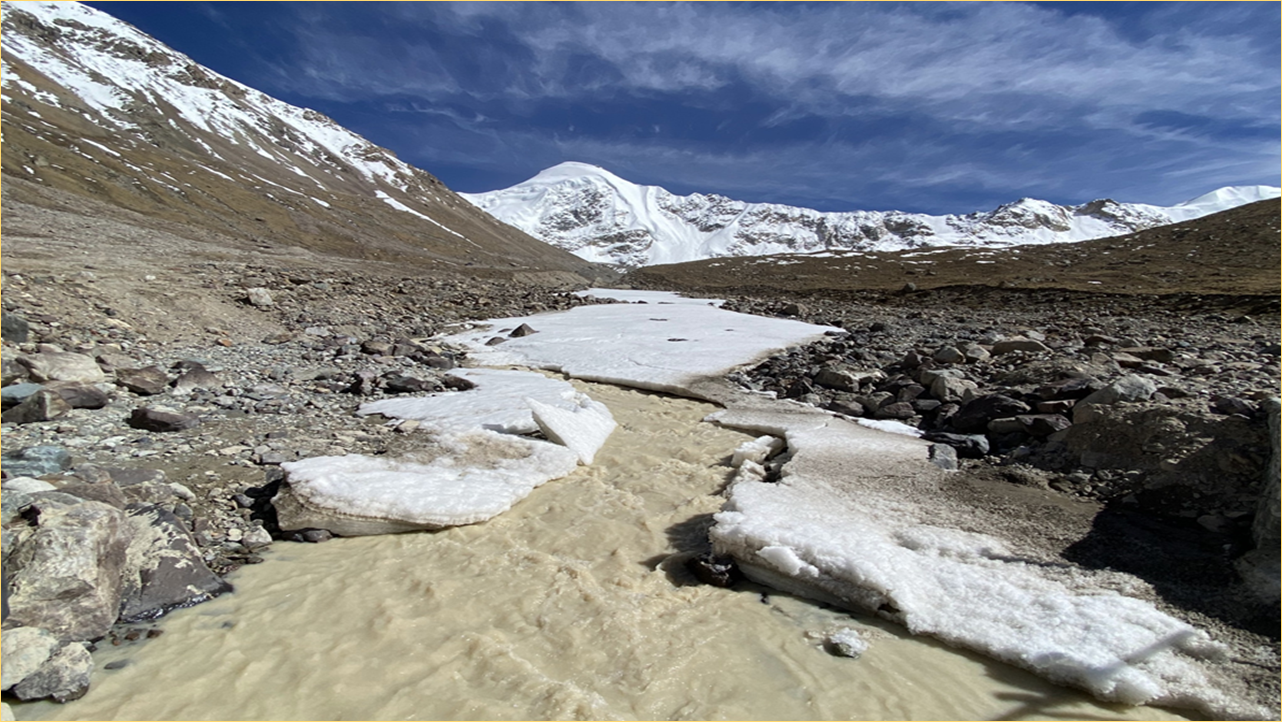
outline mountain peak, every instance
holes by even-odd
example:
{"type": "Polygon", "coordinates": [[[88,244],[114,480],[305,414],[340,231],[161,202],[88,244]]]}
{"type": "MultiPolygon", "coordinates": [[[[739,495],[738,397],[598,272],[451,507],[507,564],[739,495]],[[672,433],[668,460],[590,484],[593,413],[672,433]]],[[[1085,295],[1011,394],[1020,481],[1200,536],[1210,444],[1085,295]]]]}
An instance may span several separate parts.
{"type": "Polygon", "coordinates": [[[924,247],[975,246],[1003,247],[1031,243],[1073,242],[1124,234],[1197,217],[1282,193],[1278,188],[1263,186],[1224,188],[1172,207],[1099,201],[1070,207],[1026,196],[987,212],[939,216],[891,211],[858,211],[833,213],[777,204],[740,202],[716,195],[677,195],[657,186],[642,186],[626,180],[599,166],[573,161],[558,164],[511,188],[484,193],[462,195],[470,202],[530,234],[588,260],[626,267],[682,262],[716,257],[847,251],[890,251],[924,247]]]}

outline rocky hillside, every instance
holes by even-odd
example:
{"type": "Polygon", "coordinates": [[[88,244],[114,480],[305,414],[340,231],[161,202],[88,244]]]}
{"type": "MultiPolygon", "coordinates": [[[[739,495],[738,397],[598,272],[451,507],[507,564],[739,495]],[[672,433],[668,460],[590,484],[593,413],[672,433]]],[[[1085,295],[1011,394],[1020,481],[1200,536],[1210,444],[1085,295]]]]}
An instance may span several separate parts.
{"type": "Polygon", "coordinates": [[[1071,242],[1114,236],[1195,218],[1250,202],[1279,197],[1279,188],[1260,186],[1223,188],[1173,207],[1163,207],[1103,199],[1076,206],[1062,206],[1028,197],[987,212],[940,216],[894,211],[861,211],[830,213],[785,205],[741,202],[717,195],[694,194],[681,197],[660,187],[636,185],[596,166],[574,162],[559,164],[512,188],[462,196],[513,226],[589,260],[628,268],[715,258],[795,253],[883,252],[944,247],[999,248],[1015,245],[1071,242]]]}
{"type": "Polygon", "coordinates": [[[578,284],[599,270],[566,252],[547,246],[475,209],[429,173],[398,160],[392,151],[377,146],[314,111],[289,105],[218,74],[102,12],[76,3],[3,3],[3,170],[8,201],[39,202],[40,195],[15,179],[71,193],[141,214],[149,223],[169,221],[193,230],[268,246],[482,275],[514,276],[578,284]]]}
{"type": "Polygon", "coordinates": [[[950,287],[1067,290],[1114,294],[1212,294],[1263,299],[1276,311],[1279,288],[1279,202],[1261,201],[1196,219],[1121,236],[1067,244],[1028,245],[1005,248],[946,248],[892,252],[852,251],[839,253],[778,255],[767,258],[726,258],[636,269],[626,279],[639,286],[725,293],[734,288],[809,293],[864,291],[921,291],[950,287]]]}

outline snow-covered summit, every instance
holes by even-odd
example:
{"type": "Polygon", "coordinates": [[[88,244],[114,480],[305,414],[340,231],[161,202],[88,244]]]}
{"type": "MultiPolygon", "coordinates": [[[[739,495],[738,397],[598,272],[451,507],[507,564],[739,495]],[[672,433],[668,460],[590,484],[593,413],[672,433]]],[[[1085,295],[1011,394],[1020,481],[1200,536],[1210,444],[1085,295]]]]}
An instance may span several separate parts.
{"type": "Polygon", "coordinates": [[[894,211],[826,212],[777,204],[743,202],[712,194],[676,195],[660,187],[635,184],[595,165],[569,161],[545,170],[530,179],[506,189],[462,196],[505,222],[588,260],[630,267],[699,260],[714,257],[818,252],[830,250],[888,251],[937,246],[992,246],[1080,241],[1122,234],[1194,218],[1258,200],[1278,197],[1282,189],[1264,186],[1226,187],[1172,207],[1099,200],[1073,207],[1027,197],[986,212],[940,216],[894,211]]]}

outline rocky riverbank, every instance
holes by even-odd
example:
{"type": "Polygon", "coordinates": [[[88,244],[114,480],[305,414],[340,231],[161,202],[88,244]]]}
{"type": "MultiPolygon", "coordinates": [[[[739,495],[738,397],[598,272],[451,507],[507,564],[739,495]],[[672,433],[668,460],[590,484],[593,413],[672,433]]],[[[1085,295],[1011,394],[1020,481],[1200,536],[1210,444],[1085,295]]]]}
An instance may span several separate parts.
{"type": "MultiPolygon", "coordinates": [[[[454,381],[442,372],[467,361],[461,351],[430,338],[455,322],[491,317],[514,316],[596,302],[568,292],[506,281],[406,277],[349,270],[212,262],[141,283],[158,298],[182,299],[167,307],[136,292],[113,301],[111,271],[7,273],[4,282],[4,544],[6,591],[5,659],[5,689],[16,698],[73,700],[87,689],[94,645],[130,643],[156,633],[147,622],[173,608],[200,602],[229,589],[222,577],[241,565],[260,562],[262,550],[278,540],[323,541],[326,531],[279,534],[269,502],[283,477],[279,463],[317,455],[397,453],[406,449],[413,423],[356,417],[357,404],[380,397],[447,390],[454,381]],[[94,550],[72,560],[70,548],[94,550]]],[[[1276,608],[1234,601],[1239,578],[1232,565],[1256,542],[1250,533],[1269,457],[1268,400],[1277,395],[1278,331],[1272,320],[1213,311],[1198,314],[1109,300],[1057,302],[1026,296],[1018,303],[985,310],[943,302],[918,306],[880,302],[733,298],[726,308],[838,326],[846,331],[736,374],[739,384],[856,417],[907,423],[938,441],[939,463],[986,471],[1002,483],[1037,487],[1113,508],[1116,517],[1157,524],[1135,539],[1142,550],[1171,537],[1192,554],[1184,576],[1202,576],[1200,586],[1183,583],[1169,600],[1250,631],[1276,630],[1276,608]]],[[[1108,549],[1078,548],[1075,553],[1091,563],[1107,563],[1108,549]]]]}

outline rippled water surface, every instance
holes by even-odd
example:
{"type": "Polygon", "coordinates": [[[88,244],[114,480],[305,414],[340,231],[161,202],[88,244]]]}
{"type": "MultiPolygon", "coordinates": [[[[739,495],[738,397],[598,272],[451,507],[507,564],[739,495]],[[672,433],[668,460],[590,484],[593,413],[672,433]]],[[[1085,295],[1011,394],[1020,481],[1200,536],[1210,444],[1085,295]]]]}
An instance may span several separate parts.
{"type": "Polygon", "coordinates": [[[683,557],[701,548],[729,471],[724,462],[746,435],[699,422],[715,407],[692,401],[575,381],[578,387],[609,406],[621,425],[591,467],[542,487],[507,513],[486,523],[439,532],[336,540],[320,545],[277,543],[266,562],[235,573],[236,593],[166,617],[163,636],[143,644],[102,650],[94,655],[99,668],[88,696],[67,706],[44,703],[16,706],[18,719],[531,719],[554,718],[811,719],[1176,718],[1164,710],[1099,705],[1079,693],[1054,687],[1020,670],[904,635],[894,627],[749,585],[729,591],[695,584],[680,565],[683,557]],[[844,626],[860,630],[871,648],[858,660],[832,656],[822,649],[822,634],[844,626]],[[128,659],[122,669],[102,670],[103,664],[128,659]]]}

